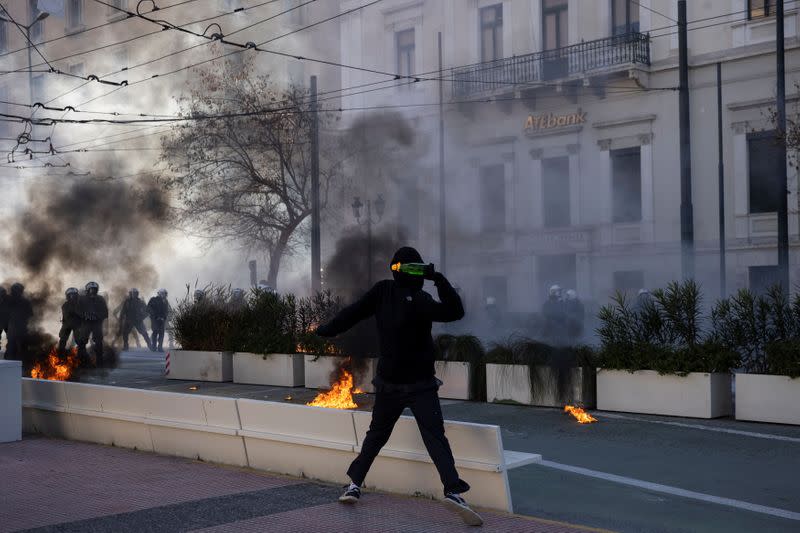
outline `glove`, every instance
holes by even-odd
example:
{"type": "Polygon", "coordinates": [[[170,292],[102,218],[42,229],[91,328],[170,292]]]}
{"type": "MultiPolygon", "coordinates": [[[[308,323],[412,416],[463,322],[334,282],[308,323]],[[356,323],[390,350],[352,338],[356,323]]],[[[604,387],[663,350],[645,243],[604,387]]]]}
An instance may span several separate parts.
{"type": "Polygon", "coordinates": [[[329,324],[323,324],[315,329],[315,334],[321,337],[333,337],[336,335],[329,324]]]}
{"type": "Polygon", "coordinates": [[[434,282],[434,284],[438,285],[443,282],[447,282],[446,277],[440,272],[434,271],[429,275],[425,275],[426,279],[428,279],[434,282]]]}

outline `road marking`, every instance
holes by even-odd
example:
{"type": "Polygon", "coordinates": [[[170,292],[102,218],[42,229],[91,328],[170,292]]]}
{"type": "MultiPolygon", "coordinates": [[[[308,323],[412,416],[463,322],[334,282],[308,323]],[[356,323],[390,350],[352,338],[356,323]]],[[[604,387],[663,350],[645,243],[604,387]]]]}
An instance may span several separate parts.
{"type": "Polygon", "coordinates": [[[706,494],[670,486],[607,473],[545,460],[535,464],[555,469],[644,489],[652,491],[736,508],[792,520],[800,521],[800,513],[782,509],[764,506],[743,501],[706,494]]]}
{"type": "Polygon", "coordinates": [[[635,421],[679,427],[739,435],[757,438],[782,441],[789,442],[800,443],[800,438],[778,435],[714,427],[698,424],[694,424],[646,419],[637,417],[633,417],[602,412],[598,412],[598,416],[606,418],[630,420],[635,421]]]}

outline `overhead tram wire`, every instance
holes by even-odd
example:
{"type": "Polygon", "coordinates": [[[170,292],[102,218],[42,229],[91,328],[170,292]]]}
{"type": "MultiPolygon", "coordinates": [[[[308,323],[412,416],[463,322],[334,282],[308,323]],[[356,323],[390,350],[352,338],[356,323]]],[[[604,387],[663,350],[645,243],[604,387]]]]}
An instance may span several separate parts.
{"type": "MultiPolygon", "coordinates": [[[[100,76],[102,78],[107,78],[123,72],[127,72],[194,49],[211,44],[214,41],[207,41],[145,61],[130,67],[126,67],[100,76]]],[[[175,27],[179,28],[235,14],[239,14],[245,11],[254,9],[277,2],[279,0],[270,0],[245,8],[241,8],[225,13],[188,22],[175,27]]],[[[305,2],[233,31],[231,35],[247,30],[317,1],[318,0],[309,0],[305,2]]],[[[94,51],[127,43],[140,38],[163,33],[164,29],[152,32],[120,42],[110,44],[88,51],[70,55],[57,59],[56,61],[84,55],[94,51]]],[[[45,102],[50,103],[63,97],[85,86],[88,82],[75,87],[45,102]]],[[[119,87],[106,93],[111,94],[119,89],[119,87]]],[[[130,16],[136,17],[129,13],[130,16]]]]}
{"type": "MultiPolygon", "coordinates": [[[[116,19],[96,26],[83,29],[56,37],[55,38],[39,42],[40,45],[49,44],[67,38],[72,38],[78,35],[106,27],[127,20],[132,17],[129,17],[116,19]]],[[[176,7],[189,3],[199,1],[197,0],[185,0],[174,4],[168,5],[160,8],[160,11],[164,11],[176,7]]],[[[23,51],[27,50],[27,47],[21,48],[0,53],[0,58],[23,51]]],[[[156,34],[161,32],[152,32],[156,34]]]]}

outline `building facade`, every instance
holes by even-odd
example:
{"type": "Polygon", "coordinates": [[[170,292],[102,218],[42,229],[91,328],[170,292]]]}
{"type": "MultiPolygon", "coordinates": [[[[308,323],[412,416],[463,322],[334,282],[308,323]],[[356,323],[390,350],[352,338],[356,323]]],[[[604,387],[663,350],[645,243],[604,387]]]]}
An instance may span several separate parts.
{"type": "MultiPolygon", "coordinates": [[[[386,191],[400,221],[417,215],[410,240],[439,262],[438,179],[439,82],[444,94],[447,274],[464,287],[467,303],[474,311],[491,302],[509,313],[538,310],[552,284],[575,289],[583,299],[604,303],[614,291],[658,287],[681,277],[677,0],[389,0],[341,17],[341,62],[400,75],[388,88],[342,97],[344,109],[394,109],[429,133],[430,147],[425,157],[409,166],[407,179],[416,189],[416,201],[403,191],[386,191]],[[443,70],[439,73],[439,37],[441,32],[443,70]]],[[[711,298],[720,292],[717,87],[716,68],[721,65],[727,291],[747,286],[760,291],[776,279],[777,235],[776,143],[772,118],[776,81],[774,0],[728,0],[688,3],[691,122],[692,189],[697,278],[711,298]]],[[[800,16],[793,4],[787,5],[785,25],[788,112],[796,114],[800,76],[800,16]]],[[[790,279],[800,281],[800,225],[796,168],[789,167],[790,279]]],[[[343,88],[385,81],[387,77],[344,67],[341,74],[343,88]]],[[[343,0],[342,12],[359,3],[343,0]]]]}

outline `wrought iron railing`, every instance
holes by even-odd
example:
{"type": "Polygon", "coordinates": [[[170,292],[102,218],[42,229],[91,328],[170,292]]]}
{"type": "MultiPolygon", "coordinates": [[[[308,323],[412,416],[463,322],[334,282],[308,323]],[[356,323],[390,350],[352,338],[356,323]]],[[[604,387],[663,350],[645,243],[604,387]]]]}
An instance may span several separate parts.
{"type": "Polygon", "coordinates": [[[531,84],[558,80],[593,72],[607,70],[616,66],[632,64],[650,65],[650,40],[647,34],[632,32],[555,49],[452,69],[451,74],[453,82],[453,98],[461,98],[502,88],[512,85],[531,84]]]}

